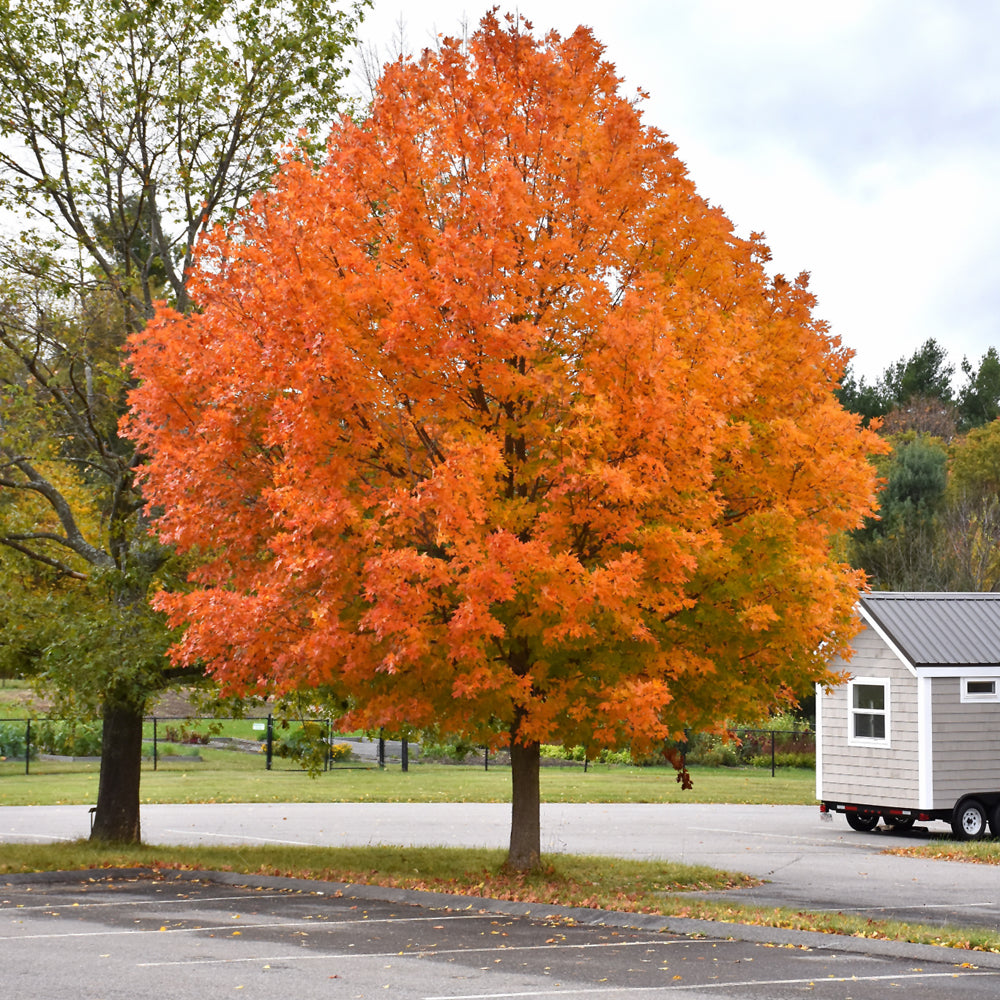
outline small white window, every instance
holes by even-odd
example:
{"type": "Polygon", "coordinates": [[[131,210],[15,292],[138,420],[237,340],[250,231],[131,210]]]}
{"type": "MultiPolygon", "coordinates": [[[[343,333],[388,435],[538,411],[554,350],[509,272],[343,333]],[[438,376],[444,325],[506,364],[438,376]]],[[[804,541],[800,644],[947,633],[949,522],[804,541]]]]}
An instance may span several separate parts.
{"type": "Polygon", "coordinates": [[[1000,702],[1000,678],[991,677],[989,678],[961,678],[960,685],[961,702],[1000,702]]]}
{"type": "Polygon", "coordinates": [[[889,683],[888,679],[856,678],[849,682],[848,689],[849,708],[848,721],[848,741],[850,745],[885,747],[890,746],[890,698],[889,683]]]}

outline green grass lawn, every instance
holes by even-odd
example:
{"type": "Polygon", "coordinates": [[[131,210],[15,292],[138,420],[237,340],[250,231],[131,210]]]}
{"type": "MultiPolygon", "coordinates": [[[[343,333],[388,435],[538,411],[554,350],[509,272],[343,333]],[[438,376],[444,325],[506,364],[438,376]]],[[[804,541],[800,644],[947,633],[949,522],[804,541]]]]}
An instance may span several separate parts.
{"type": "MultiPolygon", "coordinates": [[[[314,778],[304,772],[291,769],[287,761],[274,760],[274,770],[266,771],[263,756],[196,748],[205,760],[201,763],[161,761],[156,771],[148,762],[142,775],[141,796],[143,802],[322,802],[326,801],[439,802],[510,802],[510,773],[508,768],[418,764],[405,773],[396,765],[380,770],[373,766],[337,767],[314,778]]],[[[691,768],[695,787],[684,791],[671,768],[598,765],[584,771],[582,767],[544,767],[541,773],[542,799],[549,802],[710,802],[776,804],[814,804],[814,772],[803,769],[783,769],[772,778],[768,769],[691,768]]],[[[27,775],[22,761],[0,761],[0,805],[92,804],[96,800],[99,764],[33,761],[27,775]]]]}

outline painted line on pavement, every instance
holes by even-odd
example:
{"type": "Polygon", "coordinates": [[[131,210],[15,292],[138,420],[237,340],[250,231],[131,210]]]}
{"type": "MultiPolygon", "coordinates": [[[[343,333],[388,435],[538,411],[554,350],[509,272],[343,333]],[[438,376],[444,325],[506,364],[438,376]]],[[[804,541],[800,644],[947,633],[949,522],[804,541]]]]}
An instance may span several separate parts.
{"type": "MultiPolygon", "coordinates": [[[[204,959],[141,963],[138,967],[149,967],[238,964],[252,962],[339,960],[348,958],[373,959],[396,958],[431,958],[438,956],[485,954],[511,956],[526,952],[542,951],[599,949],[633,947],[644,947],[650,950],[662,947],[686,946],[692,943],[686,939],[661,941],[647,940],[628,942],[562,943],[541,945],[480,947],[445,949],[424,949],[405,952],[396,951],[380,953],[357,952],[302,954],[264,957],[260,956],[229,959],[204,959]]],[[[699,938],[698,944],[729,943],[727,938],[699,938]]]]}
{"type": "Polygon", "coordinates": [[[0,939],[14,942],[58,938],[80,938],[167,934],[198,933],[226,930],[235,931],[266,928],[276,930],[305,926],[326,929],[365,926],[383,923],[390,924],[402,924],[476,919],[480,920],[495,919],[496,914],[462,914],[451,916],[362,918],[335,920],[311,918],[301,920],[287,921],[276,918],[262,923],[249,923],[235,917],[231,923],[220,925],[194,925],[187,927],[169,928],[164,926],[146,929],[132,928],[83,932],[44,933],[0,935],[0,939]]]}
{"type": "Polygon", "coordinates": [[[249,841],[267,844],[280,844],[294,846],[322,846],[313,841],[289,840],[274,838],[255,837],[241,833],[214,833],[201,831],[166,829],[161,832],[168,834],[173,834],[190,837],[203,838],[215,838],[231,840],[235,845],[249,841]]]}
{"type": "Polygon", "coordinates": [[[754,980],[731,982],[717,981],[701,984],[664,984],[648,987],[609,987],[581,988],[456,995],[425,996],[421,1000],[507,1000],[511,998],[595,995],[627,995],[701,990],[705,989],[726,990],[743,987],[750,988],[774,985],[809,985],[816,986],[828,983],[854,983],[903,980],[908,979],[962,978],[972,976],[988,976],[997,974],[983,971],[963,971],[942,973],[909,973],[894,975],[832,977],[772,980],[754,980]]]}
{"type": "Polygon", "coordinates": [[[52,901],[46,904],[26,905],[0,905],[0,913],[7,912],[20,914],[35,911],[50,911],[57,908],[72,909],[78,912],[85,909],[90,909],[111,907],[181,905],[185,904],[199,906],[209,903],[237,901],[247,901],[254,902],[261,899],[272,899],[287,898],[283,893],[268,893],[250,896],[244,895],[213,897],[200,897],[155,899],[145,898],[134,900],[123,899],[103,901],[91,901],[81,902],[73,897],[68,897],[63,901],[52,901]]]}

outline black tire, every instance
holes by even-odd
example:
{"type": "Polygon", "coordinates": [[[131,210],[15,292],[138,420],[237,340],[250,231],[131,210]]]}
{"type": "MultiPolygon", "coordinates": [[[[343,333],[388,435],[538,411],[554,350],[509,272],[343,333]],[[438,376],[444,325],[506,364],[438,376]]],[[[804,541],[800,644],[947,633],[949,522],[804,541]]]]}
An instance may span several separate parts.
{"type": "Polygon", "coordinates": [[[861,832],[868,832],[874,829],[877,825],[880,817],[878,813],[870,811],[857,810],[857,811],[850,810],[845,812],[845,817],[850,827],[856,831],[861,832]]]}
{"type": "Polygon", "coordinates": [[[905,832],[911,829],[914,825],[915,821],[915,817],[907,817],[895,816],[887,817],[883,816],[883,819],[889,828],[894,832],[905,832]]]}
{"type": "Polygon", "coordinates": [[[954,809],[951,820],[952,833],[957,840],[979,840],[986,834],[988,820],[986,809],[977,799],[964,799],[954,809]]]}

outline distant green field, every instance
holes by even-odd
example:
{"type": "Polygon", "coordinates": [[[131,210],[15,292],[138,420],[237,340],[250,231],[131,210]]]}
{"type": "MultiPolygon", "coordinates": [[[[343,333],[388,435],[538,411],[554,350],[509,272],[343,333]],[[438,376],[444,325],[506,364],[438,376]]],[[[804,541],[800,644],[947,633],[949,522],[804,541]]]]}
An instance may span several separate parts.
{"type": "MultiPolygon", "coordinates": [[[[491,766],[489,772],[473,766],[415,764],[404,774],[397,763],[383,770],[364,764],[340,767],[314,777],[290,768],[287,761],[275,761],[275,770],[265,771],[263,756],[197,748],[204,758],[202,763],[161,761],[156,772],[148,761],[143,772],[141,794],[143,802],[313,802],[336,801],[435,802],[505,802],[510,800],[510,776],[508,768],[491,766]]],[[[691,768],[695,788],[684,791],[676,781],[672,768],[597,765],[584,772],[582,767],[544,767],[540,778],[544,802],[712,802],[778,804],[814,804],[814,773],[803,769],[780,769],[773,779],[769,770],[754,768],[691,768]]],[[[0,766],[0,805],[93,804],[97,791],[99,764],[33,761],[26,776],[24,761],[1,761],[0,766]]]]}

